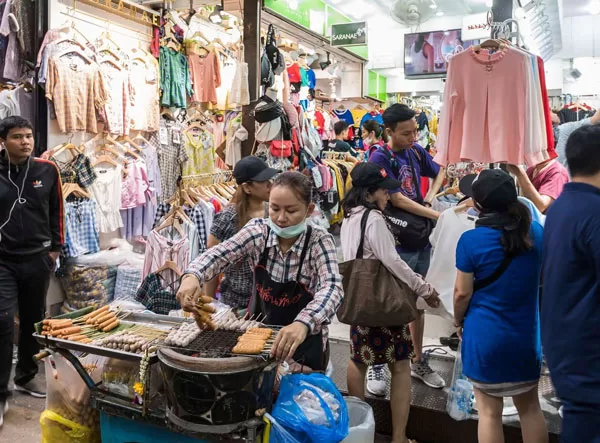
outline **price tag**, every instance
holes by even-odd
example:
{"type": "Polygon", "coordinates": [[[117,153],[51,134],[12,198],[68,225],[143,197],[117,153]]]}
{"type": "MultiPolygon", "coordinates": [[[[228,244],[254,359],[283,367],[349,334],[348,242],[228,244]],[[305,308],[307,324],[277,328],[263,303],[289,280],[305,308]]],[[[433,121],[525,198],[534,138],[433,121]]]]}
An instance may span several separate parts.
{"type": "Polygon", "coordinates": [[[172,131],[172,143],[177,145],[181,144],[181,133],[179,129],[177,128],[173,128],[172,131]]]}
{"type": "Polygon", "coordinates": [[[159,140],[161,145],[168,145],[168,131],[166,127],[160,127],[159,132],[159,140]]]}
{"type": "Polygon", "coordinates": [[[333,203],[334,201],[334,194],[333,192],[329,192],[327,196],[328,203],[333,203]]]}

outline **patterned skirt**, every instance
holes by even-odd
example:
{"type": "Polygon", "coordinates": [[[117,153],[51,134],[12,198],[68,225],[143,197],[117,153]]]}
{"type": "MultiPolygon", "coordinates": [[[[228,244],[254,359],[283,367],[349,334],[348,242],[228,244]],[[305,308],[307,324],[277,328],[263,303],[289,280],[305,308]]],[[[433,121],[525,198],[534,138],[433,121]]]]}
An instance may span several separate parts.
{"type": "Polygon", "coordinates": [[[408,325],[397,327],[374,327],[352,326],[350,331],[351,339],[351,358],[353,362],[369,365],[375,365],[388,363],[392,364],[398,361],[406,360],[412,357],[413,349],[412,341],[408,325]]]}

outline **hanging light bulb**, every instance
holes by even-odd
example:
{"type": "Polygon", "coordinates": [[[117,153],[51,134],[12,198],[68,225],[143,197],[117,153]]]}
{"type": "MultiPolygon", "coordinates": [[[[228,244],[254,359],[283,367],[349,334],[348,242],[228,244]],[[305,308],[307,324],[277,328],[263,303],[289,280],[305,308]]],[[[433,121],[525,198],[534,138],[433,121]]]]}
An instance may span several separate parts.
{"type": "Polygon", "coordinates": [[[494,4],[493,0],[486,0],[486,7],[491,8],[493,7],[493,2],[494,4]]]}

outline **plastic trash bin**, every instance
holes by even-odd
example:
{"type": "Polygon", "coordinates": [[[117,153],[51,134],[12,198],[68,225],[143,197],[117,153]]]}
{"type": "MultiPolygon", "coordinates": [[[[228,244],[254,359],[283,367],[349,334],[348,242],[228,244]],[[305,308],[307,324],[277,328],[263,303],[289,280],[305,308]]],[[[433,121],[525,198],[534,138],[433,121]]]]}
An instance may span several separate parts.
{"type": "Polygon", "coordinates": [[[345,397],[349,416],[349,434],[343,441],[343,443],[374,443],[375,433],[375,421],[373,411],[370,405],[355,397],[345,397]]]}

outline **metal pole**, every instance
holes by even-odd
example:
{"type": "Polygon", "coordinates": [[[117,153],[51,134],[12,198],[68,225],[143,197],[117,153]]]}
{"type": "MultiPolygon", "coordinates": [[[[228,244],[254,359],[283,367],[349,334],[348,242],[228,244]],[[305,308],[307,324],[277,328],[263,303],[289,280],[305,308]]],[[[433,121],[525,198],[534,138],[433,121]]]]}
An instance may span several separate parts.
{"type": "Polygon", "coordinates": [[[248,65],[249,88],[250,104],[242,107],[242,125],[248,130],[249,136],[247,140],[242,143],[242,157],[250,155],[255,141],[254,119],[250,114],[259,98],[260,90],[260,35],[261,13],[262,0],[243,0],[243,18],[244,30],[243,34],[244,54],[244,58],[248,65]]]}
{"type": "Polygon", "coordinates": [[[493,0],[493,5],[492,9],[494,22],[502,22],[508,19],[512,19],[513,9],[513,0],[493,0]]]}

